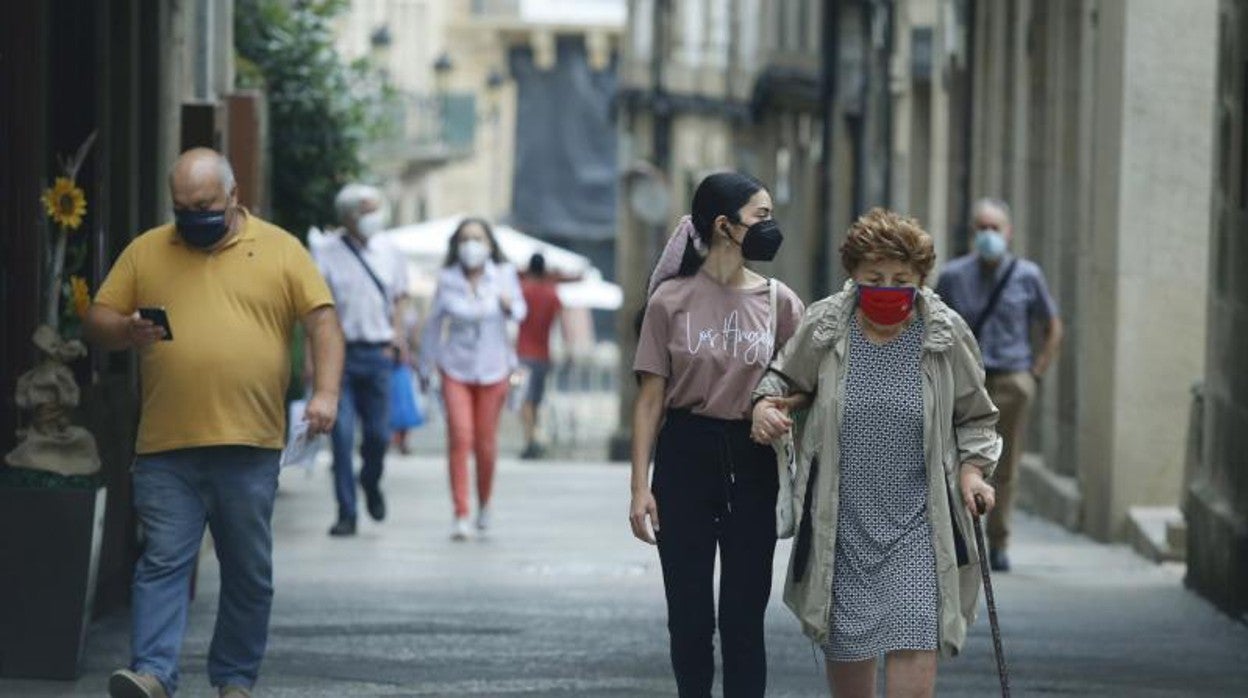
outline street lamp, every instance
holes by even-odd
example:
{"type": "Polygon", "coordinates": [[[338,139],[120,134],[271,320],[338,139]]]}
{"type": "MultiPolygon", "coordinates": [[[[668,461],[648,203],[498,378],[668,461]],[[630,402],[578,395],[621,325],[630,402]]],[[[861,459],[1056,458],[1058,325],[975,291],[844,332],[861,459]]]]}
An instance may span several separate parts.
{"type": "Polygon", "coordinates": [[[393,38],[388,26],[383,24],[374,29],[370,36],[370,43],[373,48],[379,50],[387,48],[392,44],[393,38]]]}
{"type": "Polygon", "coordinates": [[[490,93],[493,94],[497,93],[498,89],[505,83],[506,77],[496,68],[491,68],[487,76],[486,82],[486,86],[490,93]]]}
{"type": "Polygon", "coordinates": [[[393,37],[387,25],[383,24],[377,27],[371,32],[369,41],[371,54],[383,78],[389,78],[389,51],[393,43],[393,37]]]}
{"type": "Polygon", "coordinates": [[[450,74],[454,67],[453,61],[447,52],[443,51],[436,59],[432,67],[435,74],[435,82],[437,91],[443,95],[448,91],[450,74]]]}

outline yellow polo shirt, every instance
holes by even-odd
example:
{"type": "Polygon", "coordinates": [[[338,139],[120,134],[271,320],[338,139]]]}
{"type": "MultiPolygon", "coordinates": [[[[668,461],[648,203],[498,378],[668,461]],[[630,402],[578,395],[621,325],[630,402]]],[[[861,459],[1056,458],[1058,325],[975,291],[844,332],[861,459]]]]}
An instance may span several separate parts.
{"type": "Polygon", "coordinates": [[[119,257],[96,295],[95,302],[129,316],[139,307],[165,307],[174,341],[163,341],[139,350],[142,390],[142,409],[136,451],[141,454],[201,446],[240,445],[281,449],[285,439],[285,396],[290,374],[289,349],[294,326],[310,311],[333,303],[332,295],[307,250],[293,235],[248,213],[240,233],[225,247],[210,254],[185,244],[170,223],[136,237],[119,257]]]}

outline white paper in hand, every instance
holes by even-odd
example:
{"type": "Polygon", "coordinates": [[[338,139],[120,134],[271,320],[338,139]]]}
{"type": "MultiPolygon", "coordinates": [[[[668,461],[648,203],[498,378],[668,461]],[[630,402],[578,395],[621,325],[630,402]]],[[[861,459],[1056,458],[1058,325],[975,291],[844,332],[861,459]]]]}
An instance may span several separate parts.
{"type": "Polygon", "coordinates": [[[281,467],[294,466],[301,466],[310,471],[314,468],[315,457],[321,448],[322,438],[310,432],[309,425],[304,419],[304,411],[306,407],[306,401],[300,400],[291,403],[289,416],[290,420],[290,432],[287,443],[281,454],[280,463],[281,467]]]}

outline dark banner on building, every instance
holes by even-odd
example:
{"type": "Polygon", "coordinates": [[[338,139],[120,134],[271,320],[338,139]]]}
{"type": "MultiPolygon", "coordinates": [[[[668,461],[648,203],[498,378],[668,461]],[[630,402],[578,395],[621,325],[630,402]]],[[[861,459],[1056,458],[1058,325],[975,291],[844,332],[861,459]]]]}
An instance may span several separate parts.
{"type": "Polygon", "coordinates": [[[587,240],[606,240],[614,237],[617,178],[617,137],[611,111],[617,83],[615,62],[599,72],[591,68],[583,39],[567,37],[558,39],[556,64],[547,70],[537,66],[530,48],[512,50],[509,64],[517,86],[516,150],[512,209],[514,226],[537,236],[587,240]]]}

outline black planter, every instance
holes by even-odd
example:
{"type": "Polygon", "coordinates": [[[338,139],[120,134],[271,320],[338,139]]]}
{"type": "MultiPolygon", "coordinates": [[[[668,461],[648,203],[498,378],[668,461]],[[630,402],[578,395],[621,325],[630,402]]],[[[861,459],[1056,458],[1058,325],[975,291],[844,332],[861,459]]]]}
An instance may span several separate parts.
{"type": "Polygon", "coordinates": [[[102,537],[106,495],[105,489],[61,489],[0,486],[0,677],[74,680],[79,677],[86,632],[91,616],[102,537]]]}

